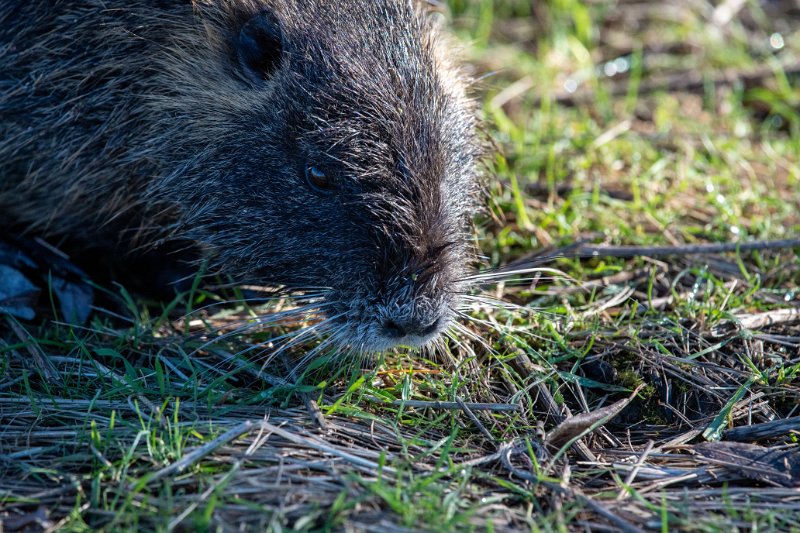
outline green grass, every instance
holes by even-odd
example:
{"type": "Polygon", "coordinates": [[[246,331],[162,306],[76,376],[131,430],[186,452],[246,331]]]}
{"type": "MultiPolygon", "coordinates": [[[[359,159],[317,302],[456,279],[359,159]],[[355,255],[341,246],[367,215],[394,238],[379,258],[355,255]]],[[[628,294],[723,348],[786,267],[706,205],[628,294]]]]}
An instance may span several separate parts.
{"type": "MultiPolygon", "coordinates": [[[[388,530],[392,527],[441,531],[560,531],[618,524],[587,503],[586,497],[626,523],[651,530],[800,530],[800,499],[796,491],[742,477],[691,452],[692,446],[729,428],[800,415],[800,329],[796,320],[736,329],[737,320],[800,306],[800,256],[797,249],[693,256],[558,258],[546,263],[564,276],[544,272],[536,282],[513,280],[488,287],[484,294],[521,307],[508,310],[476,303],[466,332],[437,357],[394,352],[375,364],[345,365],[319,358],[297,384],[285,380],[291,360],[260,368],[269,348],[251,348],[292,328],[215,338],[209,331],[242,323],[263,311],[259,306],[223,306],[191,314],[196,322],[174,318],[226,297],[197,288],[160,307],[145,305],[119,289],[110,288],[127,311],[127,322],[97,314],[89,328],[34,323],[0,331],[0,511],[5,530],[19,523],[69,531],[261,530],[388,530]],[[628,396],[641,383],[640,395],[613,420],[561,454],[543,449],[542,439],[564,416],[594,411],[628,396]],[[412,400],[519,405],[518,411],[490,411],[409,407],[412,400]],[[214,448],[179,471],[162,471],[209,442],[214,448]],[[625,479],[650,440],[654,448],[631,483],[625,479]],[[234,439],[214,440],[246,420],[256,427],[234,439]],[[31,349],[53,363],[56,380],[31,361],[31,349]],[[317,427],[306,406],[313,399],[327,427],[317,427]],[[682,436],[685,446],[665,446],[682,436]]],[[[567,0],[545,2],[450,0],[449,22],[474,73],[493,150],[486,163],[488,210],[478,221],[478,242],[487,268],[506,264],[542,248],[557,249],[575,242],[644,246],[785,239],[800,236],[800,91],[795,68],[800,54],[800,32],[750,3],[742,16],[717,29],[708,13],[668,3],[617,5],[567,0]],[[700,73],[699,86],[681,86],[692,73],[700,73]],[[770,48],[770,36],[780,32],[783,48],[770,48]]],[[[788,431],[757,443],[797,450],[798,432],[788,431]]]]}

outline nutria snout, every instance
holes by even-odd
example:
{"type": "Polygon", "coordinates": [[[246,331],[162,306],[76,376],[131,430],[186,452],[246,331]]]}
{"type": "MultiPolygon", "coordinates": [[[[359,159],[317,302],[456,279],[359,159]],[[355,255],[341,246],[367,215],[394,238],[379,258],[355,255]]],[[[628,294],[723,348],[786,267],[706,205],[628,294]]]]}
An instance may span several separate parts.
{"type": "Polygon", "coordinates": [[[181,2],[130,0],[53,2],[12,0],[0,6],[0,118],[4,135],[0,143],[0,224],[55,239],[67,239],[74,247],[106,250],[109,256],[124,257],[143,249],[154,251],[176,242],[189,242],[215,271],[242,283],[278,285],[313,294],[324,319],[322,328],[336,344],[362,351],[379,351],[398,345],[423,346],[439,336],[453,321],[471,258],[471,219],[477,204],[475,108],[465,94],[465,80],[449,60],[444,41],[420,6],[402,0],[200,0],[181,2]]]}

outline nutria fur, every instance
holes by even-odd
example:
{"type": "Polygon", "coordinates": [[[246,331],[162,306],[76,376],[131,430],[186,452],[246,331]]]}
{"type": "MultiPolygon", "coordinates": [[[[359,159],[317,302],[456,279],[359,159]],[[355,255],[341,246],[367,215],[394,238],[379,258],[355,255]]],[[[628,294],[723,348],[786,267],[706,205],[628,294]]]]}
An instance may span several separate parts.
{"type": "Polygon", "coordinates": [[[313,290],[325,299],[319,306],[327,317],[326,329],[337,344],[365,351],[381,350],[397,344],[422,345],[436,338],[452,321],[470,257],[470,221],[476,202],[476,143],[474,109],[465,95],[463,77],[449,63],[441,39],[420,6],[406,0],[187,0],[4,0],[0,10],[0,225],[116,256],[188,243],[201,250],[214,269],[240,282],[286,286],[291,290],[313,290]]]}

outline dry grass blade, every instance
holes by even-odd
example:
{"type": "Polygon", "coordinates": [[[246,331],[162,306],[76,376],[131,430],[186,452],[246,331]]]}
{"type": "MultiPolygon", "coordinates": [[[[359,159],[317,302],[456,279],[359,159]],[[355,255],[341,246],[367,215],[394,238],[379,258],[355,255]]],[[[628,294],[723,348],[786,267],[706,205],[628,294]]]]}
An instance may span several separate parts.
{"type": "Polygon", "coordinates": [[[61,385],[62,383],[60,374],[46,355],[34,340],[31,335],[22,328],[16,320],[7,315],[6,322],[15,334],[25,345],[27,350],[31,356],[35,367],[44,375],[47,380],[52,382],[57,385],[61,385]]]}

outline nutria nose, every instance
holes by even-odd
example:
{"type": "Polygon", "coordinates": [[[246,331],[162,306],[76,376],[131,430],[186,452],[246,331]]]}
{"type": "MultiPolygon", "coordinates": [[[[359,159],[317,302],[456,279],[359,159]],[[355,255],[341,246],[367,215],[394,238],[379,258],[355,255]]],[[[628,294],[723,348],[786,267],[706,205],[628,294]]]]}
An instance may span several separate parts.
{"type": "Polygon", "coordinates": [[[381,326],[385,335],[390,338],[401,338],[410,335],[415,335],[423,337],[435,333],[439,325],[440,318],[435,318],[432,322],[425,324],[421,324],[416,321],[401,322],[390,318],[386,318],[381,322],[381,326]]]}

